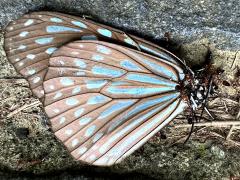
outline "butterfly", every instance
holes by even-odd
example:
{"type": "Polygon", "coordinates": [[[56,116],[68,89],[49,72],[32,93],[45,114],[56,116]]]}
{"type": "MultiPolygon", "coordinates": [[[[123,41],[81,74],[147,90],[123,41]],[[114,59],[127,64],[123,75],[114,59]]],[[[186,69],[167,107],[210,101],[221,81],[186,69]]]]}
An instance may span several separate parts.
{"type": "Polygon", "coordinates": [[[189,106],[194,110],[204,103],[204,98],[200,98],[199,93],[206,94],[206,87],[198,86],[199,82],[192,71],[177,57],[161,47],[135,36],[127,34],[122,31],[79,17],[53,12],[35,12],[25,15],[19,19],[10,23],[6,28],[5,41],[5,49],[9,60],[18,72],[26,78],[34,95],[42,101],[45,111],[51,123],[51,128],[55,135],[64,145],[74,159],[94,165],[103,166],[109,166],[120,162],[144,144],[155,134],[189,106]]]}

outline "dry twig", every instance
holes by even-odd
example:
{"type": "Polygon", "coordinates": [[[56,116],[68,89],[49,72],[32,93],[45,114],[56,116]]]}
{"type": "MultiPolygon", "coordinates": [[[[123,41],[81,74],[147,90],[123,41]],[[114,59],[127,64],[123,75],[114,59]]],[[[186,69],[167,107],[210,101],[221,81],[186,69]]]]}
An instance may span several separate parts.
{"type": "MultiPolygon", "coordinates": [[[[213,121],[211,122],[205,122],[195,123],[194,126],[198,127],[202,126],[206,126],[208,127],[213,126],[220,127],[233,126],[233,125],[235,126],[240,125],[240,121],[213,121]]],[[[192,126],[191,124],[179,124],[181,125],[176,125],[173,127],[178,128],[188,128],[192,126]]]]}
{"type": "Polygon", "coordinates": [[[227,137],[226,135],[226,140],[230,140],[231,135],[233,131],[235,128],[235,127],[236,126],[232,125],[229,131],[227,137]]]}
{"type": "Polygon", "coordinates": [[[9,118],[23,110],[29,109],[30,108],[35,107],[41,104],[41,102],[37,100],[38,101],[34,101],[34,102],[30,104],[26,104],[13,111],[7,115],[7,118],[9,118]]]}

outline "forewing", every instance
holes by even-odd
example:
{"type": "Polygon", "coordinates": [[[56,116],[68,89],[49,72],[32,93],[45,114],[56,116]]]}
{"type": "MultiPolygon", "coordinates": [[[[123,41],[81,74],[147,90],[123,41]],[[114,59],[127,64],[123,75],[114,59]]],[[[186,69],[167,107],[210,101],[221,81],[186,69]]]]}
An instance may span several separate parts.
{"type": "Polygon", "coordinates": [[[92,164],[104,166],[111,165],[120,161],[139,147],[183,110],[185,104],[180,97],[180,93],[176,89],[181,78],[179,74],[182,70],[173,63],[141,52],[117,45],[100,41],[75,41],[62,47],[54,53],[50,59],[49,68],[44,83],[44,89],[46,93],[46,97],[44,103],[45,110],[51,122],[52,128],[56,136],[66,147],[75,159],[92,164]]]}
{"type": "Polygon", "coordinates": [[[4,47],[9,60],[18,72],[24,76],[28,81],[33,92],[33,94],[40,98],[44,97],[44,93],[42,85],[44,77],[46,74],[49,62],[49,58],[54,51],[61,46],[66,43],[76,39],[89,40],[102,40],[122,44],[154,55],[171,62],[172,62],[177,68],[180,60],[169,52],[155,45],[140,38],[125,33],[114,28],[96,23],[92,21],[77,17],[60,13],[46,12],[33,12],[35,13],[28,14],[17,20],[12,22],[7,26],[6,30],[4,47]]]}

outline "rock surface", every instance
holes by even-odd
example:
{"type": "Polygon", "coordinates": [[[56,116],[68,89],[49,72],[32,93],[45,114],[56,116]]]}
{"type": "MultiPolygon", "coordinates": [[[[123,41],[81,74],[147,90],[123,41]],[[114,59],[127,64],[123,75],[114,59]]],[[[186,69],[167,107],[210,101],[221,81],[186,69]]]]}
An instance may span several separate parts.
{"type": "MultiPolygon", "coordinates": [[[[48,127],[46,117],[37,99],[33,98],[26,82],[15,71],[6,59],[2,45],[3,41],[3,34],[1,34],[0,57],[0,163],[0,178],[19,177],[27,177],[33,174],[41,174],[41,177],[56,178],[60,175],[66,179],[74,178],[78,179],[105,178],[111,179],[117,176],[127,179],[148,179],[153,178],[160,179],[213,179],[228,178],[232,176],[240,176],[240,147],[226,146],[222,137],[214,138],[205,135],[201,138],[196,138],[192,140],[185,146],[172,140],[176,137],[185,137],[188,131],[184,132],[177,129],[165,128],[167,139],[161,139],[158,135],[121,164],[108,168],[89,167],[76,162],[71,158],[63,147],[54,137],[48,127]],[[15,114],[14,110],[30,104],[30,106],[15,114]]],[[[231,98],[234,102],[239,99],[240,87],[236,83],[236,74],[239,70],[240,64],[240,0],[211,0],[194,1],[176,0],[120,0],[116,1],[104,0],[23,0],[15,1],[11,0],[0,0],[0,27],[5,27],[10,20],[15,19],[28,12],[43,10],[49,10],[80,15],[85,14],[100,22],[107,24],[152,40],[174,52],[191,65],[202,65],[210,51],[212,55],[212,61],[216,67],[220,67],[225,71],[221,76],[221,81],[227,81],[219,85],[220,92],[224,95],[231,98]]],[[[237,102],[232,110],[240,108],[237,102]]],[[[239,133],[234,137],[239,139],[239,133]]],[[[235,111],[231,114],[236,115],[235,111]]]]}
{"type": "Polygon", "coordinates": [[[179,43],[190,42],[198,39],[207,38],[219,48],[224,49],[238,50],[240,45],[240,34],[239,30],[240,26],[240,1],[236,0],[228,0],[227,2],[223,0],[215,0],[211,1],[207,0],[196,1],[176,0],[163,1],[155,0],[120,0],[116,1],[102,0],[44,0],[22,0],[18,1],[8,0],[2,0],[0,4],[0,14],[1,20],[0,25],[4,26],[12,19],[14,19],[27,12],[45,9],[80,15],[84,14],[89,15],[101,22],[126,30],[130,32],[133,31],[142,35],[142,36],[146,35],[153,39],[159,40],[163,39],[166,32],[170,33],[170,38],[179,43]]]}

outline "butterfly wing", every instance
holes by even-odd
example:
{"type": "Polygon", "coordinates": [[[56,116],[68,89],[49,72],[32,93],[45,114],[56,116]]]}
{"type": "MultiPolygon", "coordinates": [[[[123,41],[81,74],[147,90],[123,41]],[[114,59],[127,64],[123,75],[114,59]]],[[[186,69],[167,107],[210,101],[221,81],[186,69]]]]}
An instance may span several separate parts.
{"type": "Polygon", "coordinates": [[[95,39],[123,44],[130,47],[135,48],[154,55],[166,60],[170,61],[177,66],[180,60],[172,54],[161,48],[140,38],[127,34],[114,28],[96,23],[92,21],[77,17],[60,13],[48,12],[35,12],[25,15],[19,19],[10,23],[6,28],[5,41],[5,50],[8,58],[18,72],[27,79],[34,94],[39,98],[43,98],[44,94],[42,85],[44,77],[46,74],[50,56],[56,49],[70,41],[77,39],[88,40],[95,39]]]}
{"type": "Polygon", "coordinates": [[[50,59],[49,69],[45,77],[44,83],[45,97],[44,106],[46,113],[50,119],[53,131],[58,139],[62,142],[75,159],[96,165],[105,166],[120,162],[124,158],[130,154],[144,143],[158,131],[173,119],[178,114],[184,109],[185,103],[181,100],[180,93],[175,89],[182,77],[180,75],[182,69],[174,63],[137,51],[117,45],[100,41],[75,41],[62,47],[54,53],[50,59]]]}

